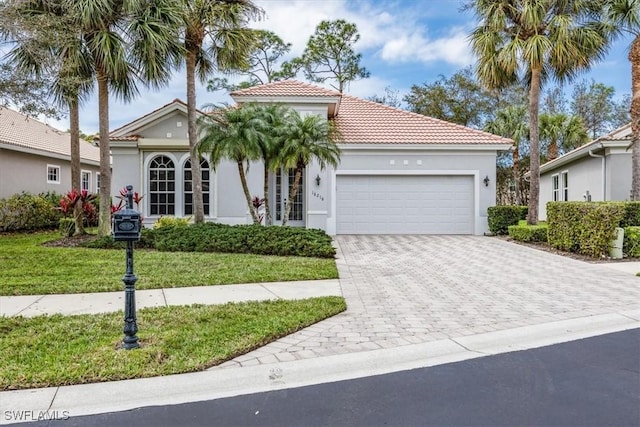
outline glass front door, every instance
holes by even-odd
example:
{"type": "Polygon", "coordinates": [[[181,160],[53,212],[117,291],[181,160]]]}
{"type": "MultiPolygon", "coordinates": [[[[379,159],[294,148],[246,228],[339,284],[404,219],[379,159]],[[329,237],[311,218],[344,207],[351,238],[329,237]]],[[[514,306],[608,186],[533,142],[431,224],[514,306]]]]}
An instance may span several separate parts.
{"type": "MultiPolygon", "coordinates": [[[[275,197],[275,222],[282,223],[290,190],[293,185],[295,177],[295,170],[291,169],[287,171],[278,170],[276,174],[275,197]]],[[[294,226],[304,226],[304,171],[303,171],[296,196],[291,207],[287,225],[294,226]]]]}

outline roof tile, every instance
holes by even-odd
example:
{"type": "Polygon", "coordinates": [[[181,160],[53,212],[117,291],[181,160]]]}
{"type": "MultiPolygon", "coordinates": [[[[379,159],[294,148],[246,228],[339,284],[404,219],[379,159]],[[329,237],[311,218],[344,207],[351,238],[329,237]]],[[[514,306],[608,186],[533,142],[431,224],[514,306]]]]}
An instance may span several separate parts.
{"type": "Polygon", "coordinates": [[[327,89],[314,85],[294,80],[283,80],[279,81],[251,87],[231,92],[231,96],[289,96],[338,97],[341,95],[339,92],[327,89]]]}
{"type": "MultiPolygon", "coordinates": [[[[53,153],[66,156],[70,156],[70,134],[54,128],[31,117],[22,114],[13,110],[0,106],[0,142],[16,146],[53,153]]],[[[80,158],[91,161],[99,162],[100,158],[99,153],[99,148],[94,146],[89,143],[84,143],[81,139],[80,150],[80,158]]]]}

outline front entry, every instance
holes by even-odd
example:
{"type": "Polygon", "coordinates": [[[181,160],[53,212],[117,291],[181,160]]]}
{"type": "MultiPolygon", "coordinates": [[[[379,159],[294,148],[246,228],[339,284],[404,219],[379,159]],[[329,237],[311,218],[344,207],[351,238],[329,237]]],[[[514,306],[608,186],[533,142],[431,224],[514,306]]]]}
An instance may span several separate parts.
{"type": "MultiPolygon", "coordinates": [[[[275,195],[275,214],[274,216],[275,222],[281,224],[285,212],[287,199],[295,178],[295,170],[291,169],[287,171],[281,169],[276,172],[275,195]]],[[[298,187],[298,191],[290,211],[287,225],[292,226],[304,227],[304,170],[298,187]]]]}

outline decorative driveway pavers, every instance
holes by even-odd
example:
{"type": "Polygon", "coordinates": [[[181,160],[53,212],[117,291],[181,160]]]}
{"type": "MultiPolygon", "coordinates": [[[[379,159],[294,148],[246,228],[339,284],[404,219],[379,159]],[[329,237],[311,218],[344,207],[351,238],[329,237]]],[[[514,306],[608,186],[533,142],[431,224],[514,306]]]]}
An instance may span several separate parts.
{"type": "Polygon", "coordinates": [[[506,329],[608,313],[621,313],[640,310],[640,278],[595,264],[591,264],[493,238],[474,236],[379,236],[337,236],[338,257],[337,261],[342,289],[348,305],[347,311],[235,359],[215,368],[252,365],[401,346],[506,329]]]}

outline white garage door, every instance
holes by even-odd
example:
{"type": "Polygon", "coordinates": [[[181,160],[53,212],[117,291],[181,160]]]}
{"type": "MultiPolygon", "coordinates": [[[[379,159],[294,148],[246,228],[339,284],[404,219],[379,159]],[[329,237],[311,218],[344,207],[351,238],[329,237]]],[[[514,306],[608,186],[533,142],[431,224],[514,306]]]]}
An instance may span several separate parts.
{"type": "Polygon", "coordinates": [[[363,176],[337,175],[337,234],[473,234],[474,205],[473,176],[363,176]]]}

